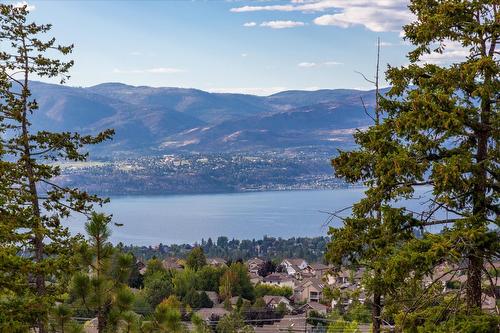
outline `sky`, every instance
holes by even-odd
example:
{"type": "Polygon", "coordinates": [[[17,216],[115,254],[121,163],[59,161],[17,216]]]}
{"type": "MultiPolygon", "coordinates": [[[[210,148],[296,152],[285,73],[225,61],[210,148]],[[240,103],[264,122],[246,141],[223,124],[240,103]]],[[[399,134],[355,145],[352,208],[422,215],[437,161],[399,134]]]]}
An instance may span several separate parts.
{"type": "Polygon", "coordinates": [[[52,35],[62,44],[75,44],[71,57],[75,62],[68,84],[74,86],[90,86],[106,82],[120,82],[133,85],[195,88],[215,92],[235,92],[266,95],[285,90],[296,89],[308,90],[346,88],[371,89],[372,85],[364,80],[356,71],[373,78],[375,70],[377,37],[381,39],[381,71],[385,70],[388,64],[398,66],[409,63],[405,55],[413,48],[402,39],[401,26],[411,21],[412,17],[404,0],[307,0],[261,1],[28,1],[29,17],[36,22],[53,24],[52,35]]]}

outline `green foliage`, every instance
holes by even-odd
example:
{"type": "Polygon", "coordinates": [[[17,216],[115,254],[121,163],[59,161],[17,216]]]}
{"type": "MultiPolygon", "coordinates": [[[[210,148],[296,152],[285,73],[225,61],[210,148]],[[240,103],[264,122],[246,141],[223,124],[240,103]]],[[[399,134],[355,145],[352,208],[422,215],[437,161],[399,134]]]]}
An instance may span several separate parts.
{"type": "MultiPolygon", "coordinates": [[[[264,236],[262,239],[245,240],[238,240],[234,239],[226,242],[222,242],[219,246],[209,238],[207,241],[202,240],[198,247],[203,249],[205,256],[209,258],[220,257],[230,260],[235,261],[239,259],[247,260],[255,257],[259,257],[263,259],[272,260],[273,264],[279,263],[283,258],[303,258],[310,262],[317,262],[322,260],[328,239],[327,237],[294,237],[287,239],[264,236]]],[[[185,258],[192,248],[192,244],[171,244],[167,246],[161,244],[157,247],[139,246],[132,245],[123,247],[125,252],[132,252],[138,257],[147,258],[158,257],[156,258],[174,257],[185,258]]]]}
{"type": "Polygon", "coordinates": [[[255,296],[257,297],[261,297],[267,295],[279,296],[290,297],[293,295],[293,290],[289,287],[281,287],[264,284],[259,284],[255,286],[255,296]]]}
{"type": "Polygon", "coordinates": [[[200,247],[194,247],[190,252],[186,260],[186,263],[188,267],[196,271],[206,266],[206,258],[203,249],[200,247]]]}
{"type": "Polygon", "coordinates": [[[185,268],[184,270],[178,271],[174,274],[173,281],[175,294],[181,298],[184,298],[189,292],[193,290],[197,290],[198,282],[198,277],[195,271],[189,268],[185,268]]]}
{"type": "MultiPolygon", "coordinates": [[[[415,49],[409,53],[410,64],[403,67],[388,67],[387,79],[392,88],[386,97],[379,96],[375,124],[365,131],[356,133],[355,138],[359,148],[351,152],[341,152],[332,162],[337,175],[351,182],[363,182],[367,187],[364,198],[353,206],[352,216],[346,219],[342,228],[330,230],[331,240],[327,255],[329,261],[338,265],[363,265],[374,273],[365,278],[367,291],[373,295],[384,296],[385,313],[397,319],[397,324],[409,331],[428,325],[429,329],[456,328],[452,322],[466,313],[471,313],[481,308],[482,274],[486,262],[498,256],[500,243],[498,228],[498,198],[499,133],[498,100],[500,64],[497,49],[499,32],[497,3],[489,0],[467,1],[452,0],[448,1],[412,0],[409,7],[417,20],[404,27],[405,39],[414,45],[415,49]],[[424,285],[423,279],[432,275],[436,266],[448,263],[468,279],[462,287],[443,295],[443,288],[436,283],[424,285]],[[431,198],[422,205],[422,213],[416,214],[403,208],[392,208],[393,201],[412,197],[416,187],[422,185],[432,185],[431,198]],[[442,66],[425,62],[425,56],[432,52],[443,53],[451,44],[461,45],[467,53],[460,62],[442,66]],[[442,225],[442,230],[439,234],[427,232],[427,226],[442,225]],[[453,218],[440,220],[439,211],[454,214],[453,218]]],[[[476,320],[470,316],[471,324],[476,320]]]]}
{"type": "Polygon", "coordinates": [[[50,316],[49,325],[49,329],[59,332],[64,333],[73,333],[71,332],[78,333],[83,332],[83,328],[71,319],[72,316],[74,316],[74,313],[68,305],[64,304],[59,304],[54,307],[51,312],[50,316]]]}
{"type": "Polygon", "coordinates": [[[40,333],[46,333],[50,309],[64,292],[73,269],[71,262],[76,240],[61,223],[73,212],[89,214],[93,211],[93,203],[101,204],[106,201],[78,189],[59,186],[53,181],[61,174],[56,162],[60,160],[75,161],[85,161],[88,155],[81,148],[108,139],[113,131],[106,131],[94,137],[71,132],[55,133],[42,130],[34,131],[31,123],[37,112],[38,104],[31,94],[31,80],[37,78],[66,80],[74,61],[65,61],[61,59],[72,52],[73,46],[57,45],[55,38],[46,35],[51,31],[51,24],[38,24],[29,21],[27,6],[0,5],[0,116],[0,219],[2,223],[0,230],[1,247],[0,254],[0,329],[15,330],[37,327],[40,333]]]}
{"type": "Polygon", "coordinates": [[[233,296],[240,296],[246,299],[251,300],[255,299],[254,289],[247,272],[246,267],[241,262],[236,262],[231,264],[229,268],[225,272],[221,278],[219,290],[219,294],[223,299],[227,299],[233,296]]]}
{"type": "Polygon", "coordinates": [[[132,258],[132,262],[130,270],[130,275],[128,281],[128,285],[132,288],[140,289],[143,288],[144,278],[142,274],[140,273],[136,257],[131,253],[132,258]]]}
{"type": "Polygon", "coordinates": [[[257,297],[253,305],[253,308],[259,310],[264,310],[266,306],[266,304],[263,298],[261,297],[257,297]]]}
{"type": "Polygon", "coordinates": [[[223,274],[225,273],[226,269],[225,267],[219,267],[205,266],[197,271],[199,286],[199,290],[207,291],[211,291],[218,292],[219,290],[219,283],[223,274]]]}
{"type": "Polygon", "coordinates": [[[328,325],[327,333],[361,333],[361,331],[358,326],[357,322],[348,322],[342,319],[340,319],[333,322],[328,325]]]}
{"type": "Polygon", "coordinates": [[[277,312],[278,316],[282,317],[288,313],[288,309],[285,303],[279,303],[276,309],[276,314],[277,312]]]}
{"type": "Polygon", "coordinates": [[[168,296],[170,297],[163,301],[156,307],[151,323],[145,325],[147,329],[143,331],[151,332],[180,333],[186,332],[185,328],[181,321],[182,320],[181,305],[180,301],[174,296],[168,296]]]}
{"type": "MultiPolygon", "coordinates": [[[[90,238],[87,243],[82,243],[79,252],[81,272],[74,274],[71,285],[71,294],[74,301],[73,305],[95,312],[98,320],[98,332],[104,332],[108,330],[118,330],[124,321],[133,321],[131,312],[134,296],[127,284],[133,258],[130,254],[118,253],[108,241],[111,232],[108,226],[111,220],[107,215],[93,213],[90,219],[84,226],[90,238]]],[[[135,325],[131,322],[131,326],[135,325]]]]}
{"type": "Polygon", "coordinates": [[[216,327],[216,333],[249,333],[253,332],[253,328],[245,323],[241,315],[236,312],[233,312],[225,316],[220,319],[216,327]]]}
{"type": "Polygon", "coordinates": [[[202,319],[196,315],[193,315],[191,318],[191,323],[192,323],[194,328],[193,328],[192,332],[195,333],[212,333],[212,331],[209,325],[202,319]]]}
{"type": "Polygon", "coordinates": [[[354,303],[350,305],[346,312],[344,313],[343,317],[345,320],[350,322],[355,321],[359,323],[369,323],[371,320],[371,310],[369,306],[362,304],[358,302],[354,302],[354,303]]]}
{"type": "Polygon", "coordinates": [[[309,311],[307,317],[306,322],[314,327],[320,326],[324,326],[325,321],[326,317],[322,314],[314,310],[310,310],[312,311],[309,311]]]}
{"type": "Polygon", "coordinates": [[[481,313],[473,315],[464,315],[452,316],[446,321],[437,323],[427,320],[424,325],[408,332],[423,333],[445,333],[449,332],[464,333],[495,333],[499,331],[500,320],[498,316],[481,313]]]}
{"type": "Polygon", "coordinates": [[[193,289],[191,289],[185,296],[183,299],[184,303],[188,304],[191,308],[195,309],[202,308],[211,308],[213,305],[213,303],[208,296],[206,292],[202,291],[200,292],[193,289]]]}
{"type": "Polygon", "coordinates": [[[147,273],[148,272],[144,279],[144,292],[146,299],[151,307],[154,308],[159,304],[166,298],[173,294],[174,290],[173,278],[173,274],[170,272],[162,269],[149,271],[149,264],[147,273]]]}

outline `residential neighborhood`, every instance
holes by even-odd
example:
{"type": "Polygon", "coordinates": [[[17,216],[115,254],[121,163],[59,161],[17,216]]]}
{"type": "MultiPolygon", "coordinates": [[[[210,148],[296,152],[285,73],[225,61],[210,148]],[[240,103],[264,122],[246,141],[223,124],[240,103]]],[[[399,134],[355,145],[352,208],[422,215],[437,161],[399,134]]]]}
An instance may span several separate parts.
{"type": "MultiPolygon", "coordinates": [[[[302,258],[287,258],[274,262],[263,258],[255,257],[244,261],[240,260],[235,262],[220,257],[204,258],[202,249],[195,256],[194,251],[186,258],[166,257],[161,260],[155,259],[145,262],[138,260],[136,264],[139,274],[144,278],[144,285],[134,290],[137,295],[144,294],[148,300],[148,293],[162,292],[164,282],[168,285],[168,280],[153,282],[154,290],[150,291],[151,280],[158,272],[152,274],[151,270],[159,270],[173,276],[173,293],[166,299],[158,299],[155,303],[167,303],[173,298],[178,297],[184,325],[191,330],[193,325],[192,318],[199,318],[207,327],[211,327],[216,331],[219,323],[225,318],[232,318],[236,313],[257,333],[288,331],[317,332],[320,326],[326,327],[334,314],[348,314],[351,310],[357,313],[358,332],[370,332],[370,296],[363,284],[363,278],[366,272],[364,267],[355,270],[344,268],[339,268],[319,262],[309,262],[302,258]],[[199,259],[201,263],[197,270],[193,269],[199,259]],[[175,291],[183,284],[184,291],[175,291]],[[234,284],[229,287],[232,291],[227,293],[227,285],[234,284]],[[226,277],[231,277],[232,281],[225,281],[226,277]],[[197,282],[189,281],[198,278],[197,282]]],[[[458,273],[460,266],[444,263],[435,268],[433,272],[423,280],[426,287],[434,284],[442,286],[444,292],[451,291],[459,287],[464,281],[464,275],[458,273]]],[[[493,313],[498,310],[497,300],[500,293],[500,284],[495,279],[495,288],[484,293],[483,308],[493,313]]],[[[88,333],[96,332],[93,326],[95,319],[85,324],[88,333]]],[[[499,261],[490,264],[487,269],[500,269],[499,261]]],[[[385,323],[385,328],[392,330],[391,324],[385,323]]]]}

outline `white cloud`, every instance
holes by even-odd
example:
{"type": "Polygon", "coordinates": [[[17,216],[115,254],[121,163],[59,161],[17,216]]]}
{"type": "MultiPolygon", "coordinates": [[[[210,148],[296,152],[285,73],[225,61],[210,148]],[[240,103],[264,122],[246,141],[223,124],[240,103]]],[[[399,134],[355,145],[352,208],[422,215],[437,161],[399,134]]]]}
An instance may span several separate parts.
{"type": "Polygon", "coordinates": [[[324,66],[332,66],[343,65],[343,63],[335,61],[327,61],[325,62],[320,63],[312,62],[302,62],[298,64],[298,66],[304,68],[308,68],[324,66]]]}
{"type": "Polygon", "coordinates": [[[16,8],[20,8],[26,6],[26,10],[30,11],[34,11],[36,8],[36,6],[35,5],[31,5],[26,1],[21,1],[13,4],[14,7],[16,8]]]}
{"type": "MultiPolygon", "coordinates": [[[[387,42],[381,41],[380,44],[381,47],[389,47],[394,46],[394,44],[390,42],[387,42]]],[[[377,45],[377,43],[374,44],[377,45]]]]}
{"type": "Polygon", "coordinates": [[[268,27],[274,29],[278,29],[291,28],[303,26],[306,24],[303,22],[297,21],[293,21],[287,20],[289,21],[269,21],[263,22],[259,25],[262,27],[268,27]]]}
{"type": "Polygon", "coordinates": [[[232,87],[230,88],[211,88],[206,90],[210,92],[221,93],[235,93],[255,95],[264,96],[268,96],[288,89],[285,87],[232,87]]]}
{"type": "Polygon", "coordinates": [[[230,9],[231,12],[239,12],[237,13],[244,12],[267,11],[292,11],[294,10],[294,6],[288,5],[272,5],[268,6],[245,6],[241,7],[233,8],[230,9]]]}
{"type": "Polygon", "coordinates": [[[332,66],[343,65],[343,63],[335,61],[329,61],[322,63],[327,66],[332,66]]]}
{"type": "Polygon", "coordinates": [[[113,72],[119,74],[143,74],[147,73],[158,74],[168,74],[179,73],[184,72],[184,70],[176,68],[164,67],[159,67],[157,68],[144,69],[128,70],[114,69],[113,72]]]}
{"type": "Polygon", "coordinates": [[[372,6],[374,7],[349,7],[343,8],[343,11],[339,13],[322,15],[314,19],[314,23],[321,26],[337,26],[343,28],[348,28],[354,26],[361,25],[372,31],[379,32],[391,31],[395,32],[399,32],[402,26],[411,21],[410,13],[405,10],[401,10],[392,8],[379,8],[372,6]]]}
{"type": "MultiPolygon", "coordinates": [[[[444,65],[459,61],[464,61],[465,59],[470,53],[468,49],[463,47],[460,43],[451,41],[444,41],[444,49],[442,53],[434,52],[429,54],[425,54],[421,57],[420,61],[423,63],[435,64],[440,65],[444,65]]],[[[434,48],[438,48],[438,45],[435,45],[434,48]]]]}
{"type": "Polygon", "coordinates": [[[412,16],[407,8],[408,0],[302,0],[291,0],[290,4],[282,5],[252,6],[246,6],[231,8],[230,11],[238,13],[245,12],[268,11],[282,11],[286,12],[297,11],[313,13],[318,12],[333,11],[333,13],[325,14],[314,19],[314,23],[318,25],[330,25],[344,28],[359,25],[376,32],[389,31],[394,31],[399,32],[402,26],[412,20],[412,16]]]}
{"type": "Polygon", "coordinates": [[[137,51],[130,52],[130,55],[135,56],[141,56],[142,54],[142,52],[138,51],[137,51]]]}
{"type": "Polygon", "coordinates": [[[297,65],[300,67],[309,68],[317,66],[317,64],[313,62],[302,62],[297,65]]]}
{"type": "Polygon", "coordinates": [[[255,22],[247,22],[242,25],[245,27],[254,27],[258,24],[255,22]]]}
{"type": "Polygon", "coordinates": [[[242,52],[241,57],[246,57],[249,55],[247,53],[243,53],[242,52]]]}

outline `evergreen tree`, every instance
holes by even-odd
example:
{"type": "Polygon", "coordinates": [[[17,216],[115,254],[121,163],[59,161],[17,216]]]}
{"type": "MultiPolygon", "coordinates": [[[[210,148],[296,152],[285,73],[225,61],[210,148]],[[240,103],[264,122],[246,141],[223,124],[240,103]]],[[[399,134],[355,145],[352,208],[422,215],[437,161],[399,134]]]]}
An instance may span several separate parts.
{"type": "MultiPolygon", "coordinates": [[[[461,313],[480,315],[484,264],[499,256],[498,208],[498,131],[499,52],[495,49],[500,31],[498,5],[496,1],[458,1],[413,0],[409,7],[417,19],[404,28],[406,39],[416,47],[409,55],[410,65],[398,68],[389,67],[387,78],[392,87],[387,98],[380,98],[380,111],[384,116],[379,122],[363,133],[356,133],[356,140],[361,148],[355,152],[341,153],[334,163],[337,172],[350,181],[365,181],[369,188],[364,199],[353,207],[353,215],[345,221],[344,229],[332,230],[332,240],[328,253],[330,259],[339,263],[352,262],[370,263],[375,271],[372,288],[377,287],[385,293],[385,301],[400,311],[396,319],[401,327],[411,330],[429,321],[433,323],[432,331],[448,326],[450,320],[465,320],[462,325],[472,331],[481,329],[461,313]],[[459,274],[463,271],[466,278],[464,288],[443,295],[442,288],[434,288],[440,279],[433,279],[427,286],[422,279],[432,276],[436,267],[446,263],[454,268],[448,273],[459,274]],[[395,200],[413,197],[416,186],[432,185],[432,195],[421,213],[391,208],[388,204],[395,200]],[[441,66],[426,61],[426,54],[446,52],[450,45],[463,48],[467,55],[459,62],[441,66]],[[427,227],[440,224],[443,228],[439,234],[428,232],[427,227]],[[443,211],[452,214],[452,218],[443,218],[438,215],[443,211]]],[[[495,322],[486,317],[483,322],[495,322]]]]}
{"type": "MultiPolygon", "coordinates": [[[[433,213],[442,208],[458,218],[433,222],[444,224],[446,228],[439,237],[433,237],[430,248],[426,238],[421,243],[420,254],[427,256],[430,265],[443,260],[464,264],[467,277],[466,286],[466,303],[468,312],[481,309],[482,290],[481,285],[484,264],[499,254],[498,212],[499,142],[498,94],[500,90],[499,69],[499,53],[496,49],[500,32],[498,1],[483,0],[467,1],[445,1],[413,0],[409,7],[416,18],[414,22],[404,27],[405,38],[416,47],[409,55],[410,65],[399,68],[388,68],[387,77],[392,87],[387,100],[382,101],[382,106],[388,114],[387,125],[406,147],[408,152],[399,168],[411,162],[415,165],[415,177],[426,178],[433,187],[433,194],[425,219],[428,225],[434,218],[433,213]],[[450,46],[461,47],[467,53],[463,59],[448,66],[441,66],[424,61],[428,53],[445,53],[450,46]],[[436,252],[436,246],[443,248],[436,252]]],[[[412,186],[407,191],[414,191],[412,186]]]]}
{"type": "Polygon", "coordinates": [[[200,247],[196,247],[192,249],[188,255],[186,262],[187,266],[191,268],[196,271],[197,271],[202,268],[207,264],[205,255],[203,249],[200,247]]]}
{"type": "Polygon", "coordinates": [[[110,234],[109,223],[111,219],[103,214],[94,213],[85,227],[89,237],[88,243],[82,243],[79,253],[82,268],[80,273],[74,275],[71,286],[71,293],[75,300],[75,305],[80,305],[96,314],[99,333],[110,331],[116,332],[120,327],[130,321],[133,316],[131,310],[134,296],[126,284],[129,278],[132,259],[131,255],[117,252],[108,241],[110,234]]]}
{"type": "Polygon", "coordinates": [[[84,161],[88,155],[79,150],[86,145],[98,143],[110,137],[112,131],[103,132],[94,137],[71,132],[55,133],[41,130],[34,131],[31,123],[38,107],[37,101],[31,95],[31,80],[36,77],[49,78],[60,78],[63,83],[73,62],[50,57],[50,55],[68,55],[74,47],[57,45],[56,39],[43,37],[52,27],[48,24],[40,25],[28,21],[28,6],[16,7],[12,5],[0,4],[0,123],[0,181],[0,213],[2,220],[0,258],[0,327],[8,325],[26,328],[36,326],[39,333],[46,333],[49,309],[64,291],[71,268],[69,259],[73,253],[74,240],[61,222],[73,212],[90,213],[94,203],[102,204],[103,200],[75,188],[60,187],[53,179],[60,175],[60,169],[55,162],[59,160],[84,161]]]}
{"type": "MultiPolygon", "coordinates": [[[[373,333],[380,333],[382,320],[381,315],[383,307],[382,300],[388,288],[384,283],[383,274],[394,248],[414,237],[412,228],[408,228],[406,224],[401,222],[406,220],[403,210],[391,208],[390,204],[392,199],[403,193],[407,187],[418,183],[406,172],[412,169],[395,172],[394,162],[405,149],[397,141],[393,140],[391,131],[384,129],[381,125],[382,114],[379,105],[379,64],[380,40],[378,42],[377,68],[374,81],[368,80],[376,85],[375,102],[372,115],[362,99],[361,101],[366,112],[373,120],[373,124],[368,130],[358,131],[353,135],[358,146],[356,150],[345,152],[341,151],[332,161],[336,176],[352,183],[363,182],[366,187],[365,197],[352,206],[352,215],[344,220],[342,228],[331,228],[329,232],[331,239],[326,256],[329,261],[337,266],[356,269],[362,267],[366,269],[364,284],[371,295],[373,333]]],[[[331,217],[338,217],[335,213],[331,217]]]]}

